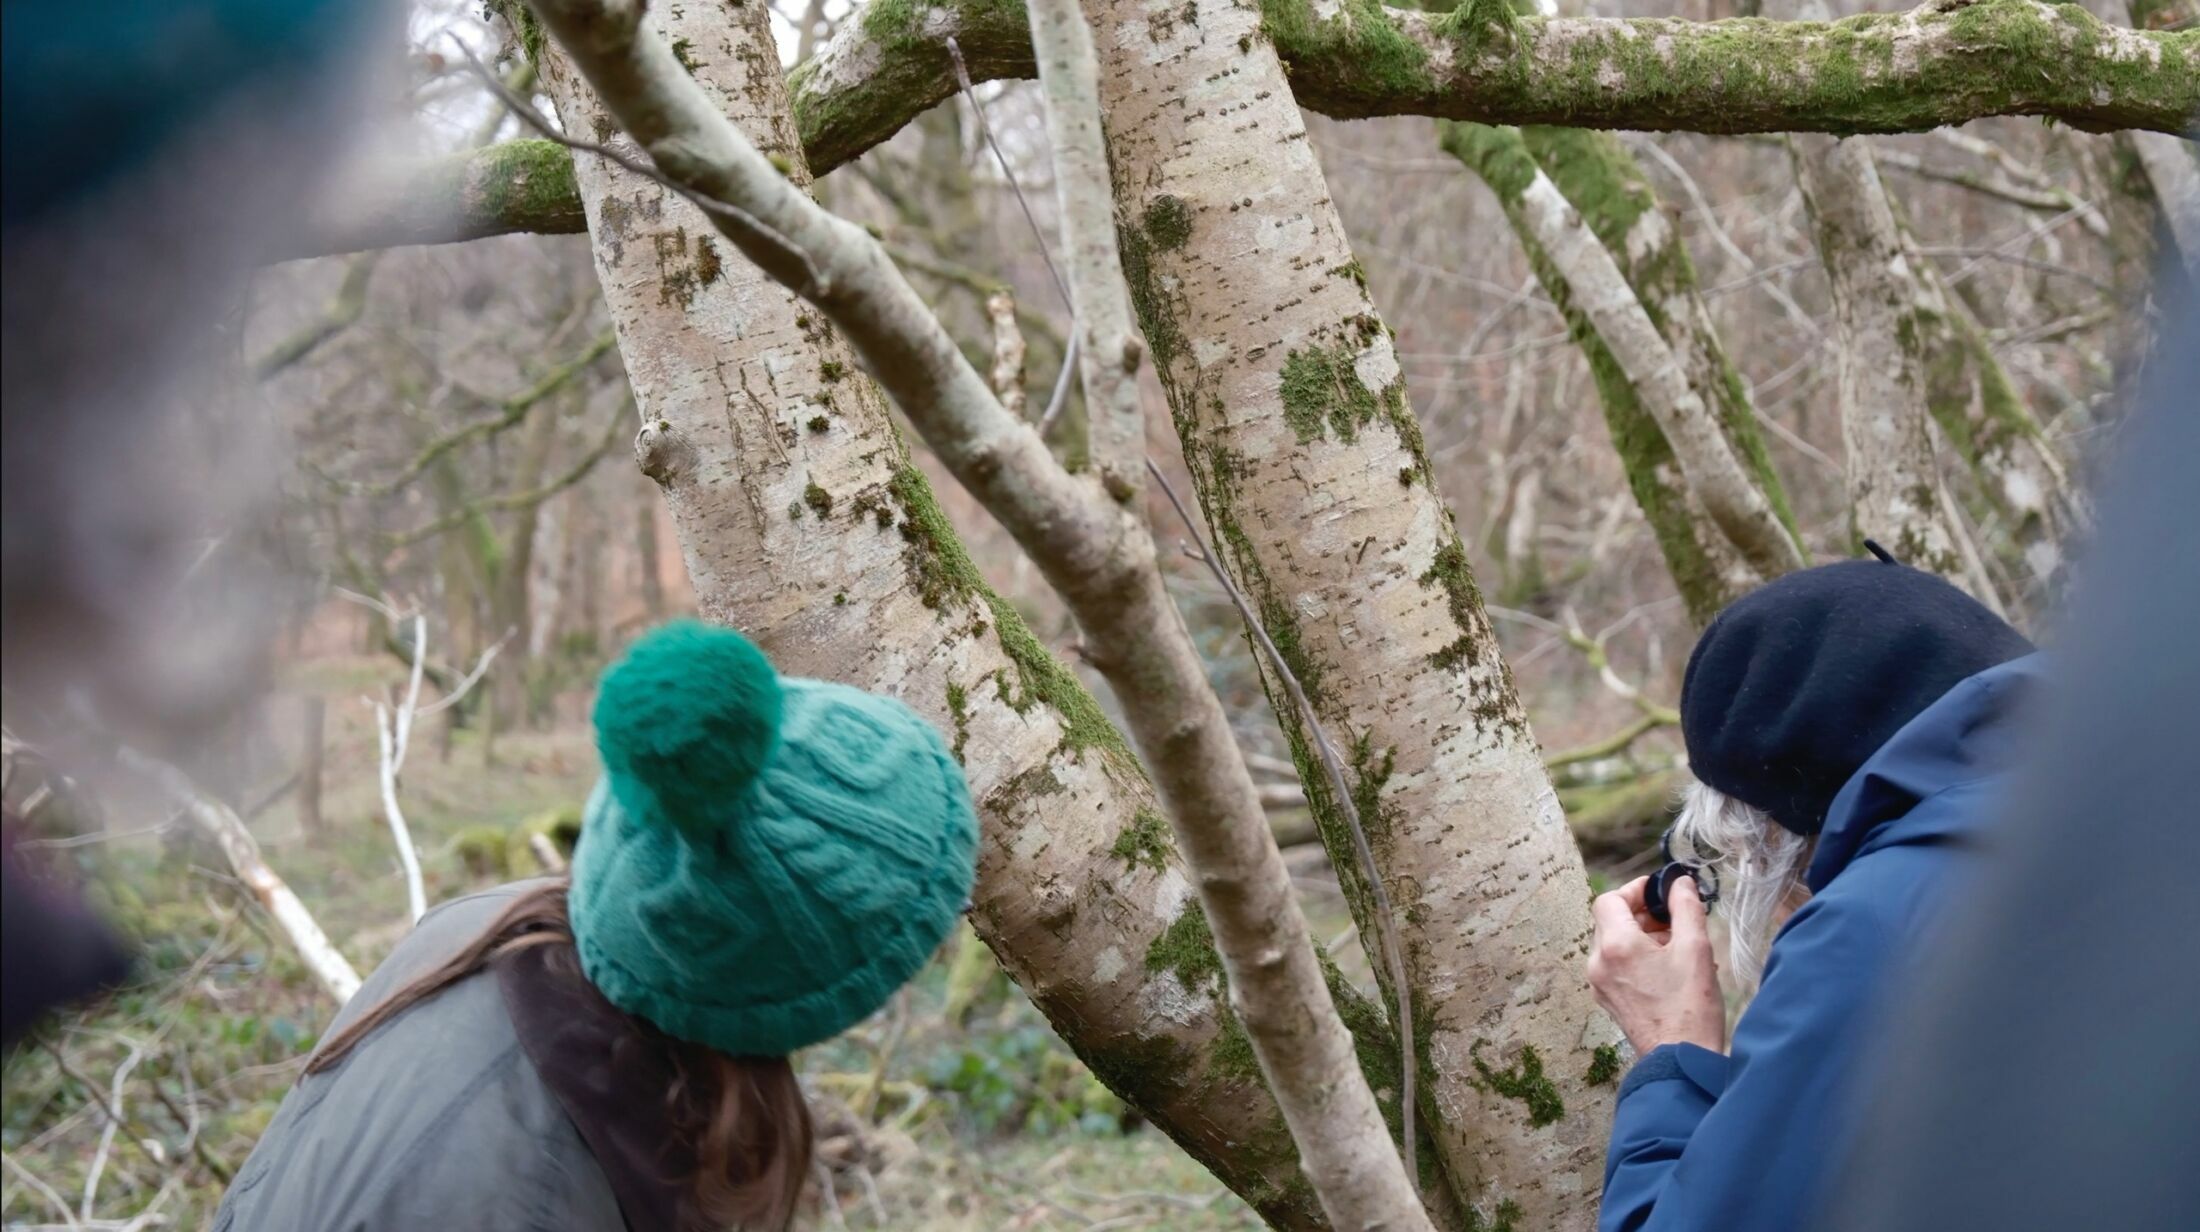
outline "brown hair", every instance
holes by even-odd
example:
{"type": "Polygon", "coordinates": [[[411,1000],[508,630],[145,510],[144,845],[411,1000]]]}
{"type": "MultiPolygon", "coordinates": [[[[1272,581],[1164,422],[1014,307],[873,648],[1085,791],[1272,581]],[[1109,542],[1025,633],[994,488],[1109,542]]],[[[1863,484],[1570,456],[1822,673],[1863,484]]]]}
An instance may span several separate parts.
{"type": "MultiPolygon", "coordinates": [[[[809,1175],[813,1127],[807,1105],[787,1058],[734,1057],[666,1034],[641,1018],[624,1014],[643,1046],[653,1049],[674,1076],[663,1098],[669,1131],[692,1152],[697,1166],[689,1181],[689,1217],[695,1227],[787,1227],[809,1175]]],[[[586,983],[575,952],[567,908],[567,881],[560,879],[523,891],[482,933],[448,959],[405,985],[327,1039],[305,1066],[309,1075],[334,1067],[369,1034],[415,1005],[506,956],[538,947],[552,947],[547,966],[558,977],[586,983]]]]}

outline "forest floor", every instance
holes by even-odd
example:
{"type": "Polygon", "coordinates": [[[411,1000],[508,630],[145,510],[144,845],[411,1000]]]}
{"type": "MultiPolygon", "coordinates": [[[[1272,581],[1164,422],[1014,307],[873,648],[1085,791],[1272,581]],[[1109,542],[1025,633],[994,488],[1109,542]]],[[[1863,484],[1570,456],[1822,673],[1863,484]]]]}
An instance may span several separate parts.
{"type": "MultiPolygon", "coordinates": [[[[6,1062],[0,1137],[7,1163],[0,1199],[5,1225],[194,1229],[207,1225],[230,1173],[243,1164],[334,1009],[211,848],[186,839],[180,824],[152,833],[160,810],[105,800],[109,839],[46,852],[79,867],[101,906],[136,937],[139,965],[128,985],[95,1006],[51,1024],[6,1062]],[[119,1107],[124,1132],[109,1134],[101,1102],[119,1107]]],[[[820,1112],[821,1155],[834,1163],[835,1199],[807,1211],[799,1226],[818,1229],[1252,1229],[1258,1218],[1156,1129],[1138,1123],[1082,1066],[980,949],[954,973],[956,953],[975,941],[959,935],[889,1008],[855,1030],[796,1058],[820,1112]]],[[[379,802],[372,716],[362,695],[389,682],[390,660],[320,660],[288,673],[269,710],[276,751],[243,799],[256,800],[291,771],[301,698],[319,694],[327,705],[324,825],[306,832],[293,795],[276,800],[251,821],[267,858],[363,975],[405,934],[404,884],[379,802]]],[[[505,732],[486,753],[476,732],[457,730],[447,743],[427,720],[403,774],[402,801],[421,856],[430,903],[540,871],[509,836],[579,809],[597,770],[581,707],[569,704],[557,730],[505,732]]],[[[1315,933],[1364,979],[1365,966],[1326,868],[1302,878],[1315,933]]]]}

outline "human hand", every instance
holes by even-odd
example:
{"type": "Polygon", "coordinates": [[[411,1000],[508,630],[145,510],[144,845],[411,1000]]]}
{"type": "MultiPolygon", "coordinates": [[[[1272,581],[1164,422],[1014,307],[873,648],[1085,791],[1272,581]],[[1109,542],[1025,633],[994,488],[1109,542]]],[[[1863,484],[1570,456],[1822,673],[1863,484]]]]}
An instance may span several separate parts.
{"type": "Polygon", "coordinates": [[[1587,977],[1596,998],[1619,1025],[1639,1055],[1665,1043],[1692,1043],[1720,1053],[1725,1049],[1725,1014],[1703,905],[1693,877],[1677,878],[1669,894],[1671,925],[1661,924],[1649,914],[1644,896],[1649,878],[1643,877],[1598,897],[1592,906],[1595,930],[1587,977]]]}

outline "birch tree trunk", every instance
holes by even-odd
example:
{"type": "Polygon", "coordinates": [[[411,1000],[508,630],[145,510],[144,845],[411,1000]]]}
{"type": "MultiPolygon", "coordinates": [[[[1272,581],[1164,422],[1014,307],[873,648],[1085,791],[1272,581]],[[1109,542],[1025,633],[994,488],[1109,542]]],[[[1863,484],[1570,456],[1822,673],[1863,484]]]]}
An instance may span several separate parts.
{"type": "MultiPolygon", "coordinates": [[[[1212,975],[1220,966],[1153,793],[1128,748],[1085,689],[978,575],[889,419],[884,401],[835,330],[721,240],[698,210],[652,182],[585,153],[574,158],[597,267],[644,424],[635,444],[642,469],[663,489],[703,616],[744,630],[790,673],[826,676],[900,697],[953,738],[984,822],[973,921],[1002,963],[1093,1071],[1280,1228],[1327,1226],[1298,1166],[1288,1131],[1212,975]]],[[[799,184],[808,182],[763,6],[666,6],[649,19],[686,50],[692,73],[730,117],[799,184]]],[[[610,138],[617,129],[561,51],[544,45],[544,79],[568,131],[610,138]]],[[[1339,1007],[1380,1056],[1380,1015],[1342,986],[1339,1007]]]]}
{"type": "MultiPolygon", "coordinates": [[[[1215,543],[1328,728],[1351,747],[1358,808],[1394,903],[1414,995],[1422,1100],[1443,1167],[1480,1219],[1517,1218],[1523,1227],[1584,1227],[1593,1219],[1611,1096],[1583,1078],[1616,1038],[1575,969],[1588,933],[1584,873],[1426,457],[1388,332],[1370,303],[1281,67],[1255,9],[1217,0],[1160,5],[1138,0],[1087,0],[1102,61],[1102,90],[1125,270],[1215,543]]],[[[1380,936],[1349,838],[1295,708],[1271,677],[1268,688],[1364,940],[1380,936]]]]}
{"type": "Polygon", "coordinates": [[[1779,481],[1757,433],[1754,411],[1698,292],[1694,268],[1678,232],[1626,151],[1609,135],[1574,129],[1508,128],[1442,122],[1441,145],[1475,170],[1495,191],[1544,289],[1558,305],[1595,378],[1614,446],[1691,618],[1701,625],[1729,602],[1802,559],[1801,546],[1779,481]],[[1762,553],[1754,563],[1708,514],[1662,423],[1690,416],[1698,425],[1698,442],[1722,449],[1759,497],[1777,532],[1758,515],[1758,533],[1788,539],[1789,565],[1762,553]],[[1637,317],[1664,342],[1676,371],[1661,383],[1637,384],[1629,369],[1660,361],[1638,351],[1647,336],[1635,328],[1636,355],[1614,347],[1585,305],[1601,302],[1632,324],[1637,317]],[[1574,279],[1554,261],[1546,235],[1580,252],[1593,244],[1606,260],[1573,262],[1574,279]],[[1543,177],[1572,210],[1532,210],[1529,191],[1543,177]],[[1577,285],[1575,278],[1601,278],[1603,285],[1577,285]],[[1650,401],[1661,396],[1667,404],[1653,412],[1650,401]],[[1683,387],[1694,401],[1675,399],[1683,387]]]}
{"type": "Polygon", "coordinates": [[[1831,286],[1838,352],[1835,359],[1853,540],[1874,537],[1904,563],[1949,576],[1990,607],[2001,610],[2000,598],[1961,527],[1938,471],[1929,412],[1930,375],[1916,333],[1921,318],[1946,319],[1947,307],[1937,285],[1912,264],[1865,140],[1798,134],[1789,138],[1799,182],[1831,286]]]}
{"type": "MultiPolygon", "coordinates": [[[[1875,536],[1905,562],[1949,576],[1997,611],[2005,605],[1948,494],[1935,457],[1932,421],[1936,416],[1960,444],[1984,440],[1988,448],[1968,454],[1984,490],[1999,499],[2018,498],[2018,529],[2028,560],[2053,567],[2049,504],[2062,499],[2058,475],[2036,467],[2040,450],[2007,448],[2029,420],[1988,348],[1980,344],[1936,272],[1913,254],[1874,163],[1869,139],[1793,133],[1789,140],[1799,182],[1832,290],[1837,339],[1836,367],[1854,537],[1875,536]],[[2054,486],[2054,491],[2031,494],[2033,484],[2054,486]],[[2023,470],[2012,478],[2001,473],[2014,464],[2023,470]]],[[[1785,20],[1819,20],[1829,15],[1826,0],[1768,0],[1765,16],[1785,20]]]]}

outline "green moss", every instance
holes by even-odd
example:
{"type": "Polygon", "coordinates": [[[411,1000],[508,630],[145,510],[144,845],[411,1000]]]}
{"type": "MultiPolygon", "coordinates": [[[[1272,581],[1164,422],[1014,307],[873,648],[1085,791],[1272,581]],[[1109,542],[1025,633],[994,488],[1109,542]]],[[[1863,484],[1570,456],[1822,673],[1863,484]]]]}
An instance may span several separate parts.
{"type": "Polygon", "coordinates": [[[694,46],[691,39],[685,37],[675,38],[671,44],[671,50],[677,62],[687,71],[692,74],[699,66],[693,55],[694,46]]]}
{"type": "Polygon", "coordinates": [[[830,427],[830,419],[825,415],[819,414],[811,417],[807,422],[806,426],[810,432],[821,434],[827,432],[830,427]]]}
{"type": "Polygon", "coordinates": [[[1327,271],[1332,276],[1348,279],[1364,291],[1368,286],[1364,267],[1356,257],[1327,271]]]}
{"type": "Polygon", "coordinates": [[[1163,251],[1172,251],[1184,247],[1190,240],[1193,223],[1191,209],[1182,199],[1172,195],[1162,194],[1150,199],[1143,212],[1142,220],[1145,231],[1155,247],[1163,251]]]}
{"type": "Polygon", "coordinates": [[[1281,374],[1280,394],[1283,417],[1302,445],[1323,437],[1325,429],[1347,444],[1356,440],[1359,429],[1386,412],[1386,401],[1394,389],[1402,402],[1402,382],[1394,382],[1381,391],[1370,390],[1357,373],[1354,363],[1361,351],[1348,341],[1329,347],[1317,345],[1288,352],[1281,374]]]}
{"type": "Polygon", "coordinates": [[[1480,1055],[1485,1042],[1478,1039],[1470,1049],[1470,1060],[1479,1078],[1478,1087],[1505,1098],[1518,1100],[1527,1107],[1531,1127],[1543,1127],[1564,1117],[1564,1105],[1556,1087],[1545,1074],[1540,1055],[1532,1045],[1523,1045],[1515,1065],[1502,1070],[1492,1067],[1480,1055]]]}
{"type": "Polygon", "coordinates": [[[1210,989],[1220,996],[1223,976],[1223,967],[1199,899],[1188,899],[1179,915],[1150,945],[1143,959],[1149,972],[1173,972],[1188,991],[1210,989]]]}
{"type": "Polygon", "coordinates": [[[821,517],[829,516],[833,507],[833,497],[822,487],[813,481],[805,486],[802,502],[821,517]]]}
{"type": "Polygon", "coordinates": [[[848,374],[847,366],[842,362],[835,360],[825,360],[820,362],[819,371],[821,380],[828,384],[836,383],[846,378],[848,374]]]}
{"type": "Polygon", "coordinates": [[[1440,586],[1445,593],[1447,609],[1460,635],[1429,657],[1433,665],[1447,671],[1480,664],[1485,649],[1476,634],[1483,624],[1481,613],[1483,602],[1466,550],[1455,534],[1441,543],[1429,568],[1418,580],[1422,586],[1440,586]]]}
{"type": "Polygon", "coordinates": [[[1061,749],[1073,753],[1093,748],[1116,760],[1119,765],[1137,772],[1139,763],[1122,735],[1073,673],[1040,643],[1011,604],[989,590],[984,594],[993,614],[1000,643],[1014,665],[1019,687],[1012,691],[1004,678],[997,682],[1003,702],[1022,713],[1041,702],[1053,711],[1062,727],[1061,749]]]}
{"type": "MultiPolygon", "coordinates": [[[[453,162],[461,177],[459,189],[469,217],[538,232],[571,232],[587,228],[570,152],[549,140],[525,139],[493,144],[453,162]]],[[[605,210],[624,209],[624,203],[614,196],[606,199],[605,210]]],[[[612,225],[618,218],[616,212],[605,215],[604,226],[612,225]]]]}
{"type": "Polygon", "coordinates": [[[1426,49],[1403,32],[1379,0],[1346,0],[1329,18],[1316,18],[1313,5],[1305,0],[1261,0],[1262,27],[1293,74],[1318,73],[1348,95],[1400,96],[1429,93],[1436,85],[1426,49]]]}
{"type": "Polygon", "coordinates": [[[1131,823],[1120,832],[1110,850],[1111,854],[1123,860],[1127,869],[1143,866],[1158,871],[1166,867],[1172,848],[1172,837],[1166,818],[1153,808],[1141,807],[1135,811],[1131,823]]]}
{"type": "Polygon", "coordinates": [[[695,273],[700,285],[708,286],[718,281],[723,274],[723,265],[714,238],[704,235],[696,240],[695,273]]]}
{"type": "Polygon", "coordinates": [[[955,735],[951,751],[957,762],[962,764],[968,736],[969,715],[967,690],[957,683],[949,682],[946,687],[946,697],[955,735]]]}
{"type": "Polygon", "coordinates": [[[1463,1232],[1519,1232],[1524,1213],[1518,1203],[1511,1199],[1502,1199],[1496,1205],[1492,1214],[1486,1217],[1477,1209],[1470,1207],[1466,1213],[1463,1232]]]}
{"type": "Polygon", "coordinates": [[[1593,1086],[1612,1084],[1618,1077],[1622,1068],[1620,1054],[1615,1046],[1607,1044],[1598,1046],[1593,1052],[1591,1063],[1584,1076],[1584,1083],[1593,1086]]]}
{"type": "Polygon", "coordinates": [[[1221,1032],[1209,1050],[1207,1066],[1210,1074],[1225,1081],[1245,1083],[1261,1083],[1263,1078],[1257,1055],[1249,1035],[1239,1018],[1218,999],[1217,1012],[1221,1019],[1221,1032]]]}
{"type": "Polygon", "coordinates": [[[1178,324],[1176,302],[1166,290],[1154,261],[1156,246],[1142,227],[1122,226],[1118,228],[1119,252],[1127,285],[1155,366],[1156,373],[1166,386],[1176,379],[1175,361],[1186,353],[1185,338],[1178,324]]]}

